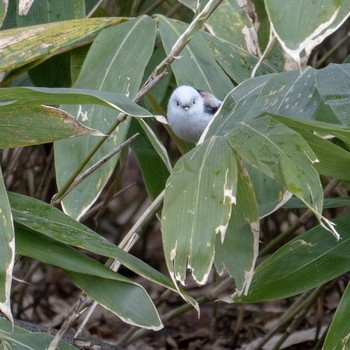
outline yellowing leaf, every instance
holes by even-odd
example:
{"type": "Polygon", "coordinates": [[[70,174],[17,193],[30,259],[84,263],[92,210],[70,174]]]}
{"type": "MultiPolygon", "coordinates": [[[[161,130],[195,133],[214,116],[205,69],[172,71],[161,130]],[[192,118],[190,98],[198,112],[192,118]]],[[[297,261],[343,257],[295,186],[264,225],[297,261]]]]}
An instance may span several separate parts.
{"type": "Polygon", "coordinates": [[[1,72],[6,72],[22,66],[34,61],[41,61],[50,56],[67,51],[75,47],[84,45],[92,41],[103,28],[120,23],[124,19],[118,18],[94,18],[92,19],[83,19],[63,21],[20,28],[11,29],[0,31],[0,68],[1,72]]]}

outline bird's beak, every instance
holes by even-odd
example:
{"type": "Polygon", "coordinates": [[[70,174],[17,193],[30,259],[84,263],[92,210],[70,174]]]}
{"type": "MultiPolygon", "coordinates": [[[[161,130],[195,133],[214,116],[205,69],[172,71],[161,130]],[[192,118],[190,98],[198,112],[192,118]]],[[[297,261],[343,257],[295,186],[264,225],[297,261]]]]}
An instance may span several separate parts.
{"type": "Polygon", "coordinates": [[[186,111],[187,110],[189,109],[189,105],[188,107],[187,105],[183,107],[186,111]]]}

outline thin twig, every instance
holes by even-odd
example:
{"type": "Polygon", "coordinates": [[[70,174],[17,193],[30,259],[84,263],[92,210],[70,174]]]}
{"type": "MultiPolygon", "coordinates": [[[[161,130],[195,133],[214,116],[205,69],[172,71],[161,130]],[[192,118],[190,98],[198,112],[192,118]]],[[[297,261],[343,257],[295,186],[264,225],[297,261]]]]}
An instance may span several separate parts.
{"type": "MultiPolygon", "coordinates": [[[[98,303],[94,301],[89,297],[81,296],[76,304],[70,312],[60,329],[51,342],[48,350],[55,350],[60,341],[71,326],[87,309],[87,308],[91,306],[90,310],[80,326],[75,336],[75,338],[79,335],[91,316],[98,303]]],[[[163,199],[164,195],[164,190],[153,202],[134,225],[130,230],[120,245],[126,251],[132,248],[132,244],[127,247],[124,246],[131,238],[134,244],[140,236],[143,229],[150,221],[154,216],[159,209],[162,204],[163,199]]],[[[107,267],[110,264],[113,271],[117,271],[121,264],[112,265],[116,261],[113,259],[109,259],[106,263],[107,267]]]]}
{"type": "Polygon", "coordinates": [[[108,131],[107,130],[106,136],[101,137],[99,141],[88,154],[75,170],[73,173],[62,187],[53,197],[51,201],[52,204],[55,205],[59,204],[62,200],[62,199],[65,195],[65,193],[80,173],[83,169],[88,163],[94,155],[103,144],[106,140],[108,140],[113,131],[117,128],[120,123],[119,119],[119,115],[116,121],[108,131]]]}
{"type": "Polygon", "coordinates": [[[65,334],[69,329],[73,323],[77,320],[86,309],[88,305],[86,297],[85,299],[81,296],[70,312],[68,316],[63,323],[59,330],[54,337],[51,342],[47,350],[56,350],[57,347],[65,334]]]}
{"type": "Polygon", "coordinates": [[[304,313],[310,308],[312,304],[319,296],[324,289],[324,284],[310,293],[306,293],[297,300],[281,318],[277,325],[270,330],[262,339],[256,346],[256,350],[262,349],[265,344],[283,327],[289,324],[299,315],[304,313]]]}
{"type": "MultiPolygon", "coordinates": [[[[99,210],[100,212],[101,208],[104,204],[103,202],[98,202],[100,203],[95,204],[89,211],[80,218],[80,221],[83,222],[87,220],[93,215],[95,215],[99,210]]],[[[114,193],[111,199],[112,200],[113,200],[122,194],[127,191],[131,188],[135,186],[135,183],[131,183],[131,184],[123,188],[119,191],[116,193],[114,193]]]]}

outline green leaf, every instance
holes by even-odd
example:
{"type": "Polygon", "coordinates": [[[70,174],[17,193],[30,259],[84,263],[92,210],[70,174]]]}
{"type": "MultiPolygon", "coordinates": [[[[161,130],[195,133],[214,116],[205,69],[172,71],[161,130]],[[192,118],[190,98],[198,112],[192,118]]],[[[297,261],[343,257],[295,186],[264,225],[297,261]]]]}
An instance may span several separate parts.
{"type": "Polygon", "coordinates": [[[57,108],[42,106],[30,106],[26,107],[22,105],[20,106],[9,105],[0,107],[0,148],[12,148],[46,143],[75,136],[87,135],[104,136],[99,131],[88,128],[83,125],[67,113],[57,108]]]}
{"type": "Polygon", "coordinates": [[[88,44],[86,45],[75,49],[70,52],[70,76],[72,84],[72,85],[75,84],[76,80],[77,80],[79,75],[85,59],[91,46],[91,45],[88,44]]]}
{"type": "MultiPolygon", "coordinates": [[[[335,114],[340,124],[350,126],[350,121],[349,117],[350,109],[350,90],[349,92],[350,85],[349,81],[350,77],[350,64],[331,64],[325,68],[317,71],[316,80],[316,84],[319,92],[322,97],[325,104],[330,107],[331,111],[335,114]]],[[[322,121],[330,121],[329,119],[325,119],[322,121]]]]}
{"type": "Polygon", "coordinates": [[[154,282],[171,289],[176,290],[170,279],[137,258],[126,252],[77,221],[66,215],[56,208],[46,203],[33,198],[18,194],[13,193],[9,193],[9,198],[11,205],[13,216],[15,221],[31,229],[47,236],[62,243],[87,250],[97,254],[118,260],[123,265],[132,271],[154,282]]]}
{"type": "Polygon", "coordinates": [[[123,320],[124,322],[141,327],[157,330],[163,327],[153,303],[143,287],[114,272],[101,264],[66,245],[38,233],[20,224],[16,224],[16,236],[17,252],[22,255],[31,257],[45,263],[55,265],[65,270],[70,277],[84,292],[123,320]]]}
{"type": "MultiPolygon", "coordinates": [[[[264,75],[251,79],[247,80],[230,92],[212,123],[207,131],[206,139],[212,135],[225,135],[231,130],[235,129],[240,121],[251,118],[251,116],[255,116],[257,112],[251,113],[251,110],[259,97],[259,95],[272,78],[276,76],[274,73],[269,75],[264,75]]],[[[274,211],[282,205],[288,197],[285,186],[277,182],[277,181],[266,175],[258,169],[253,167],[248,164],[243,165],[247,169],[250,178],[252,182],[261,218],[274,211]]]]}
{"type": "MultiPolygon", "coordinates": [[[[222,109],[226,114],[214,121],[211,126],[216,128],[225,120],[226,125],[225,130],[227,131],[232,128],[237,120],[249,120],[261,115],[267,113],[296,118],[302,120],[317,120],[325,122],[341,124],[339,119],[326,104],[327,100],[319,87],[329,83],[326,79],[318,78],[322,70],[318,71],[310,67],[306,67],[301,73],[299,70],[291,71],[275,74],[269,74],[250,79],[241,84],[228,95],[222,109]],[[232,100],[235,104],[233,109],[232,100]]],[[[346,94],[346,89],[343,89],[343,93],[346,94]]],[[[223,129],[223,125],[220,125],[220,129],[223,129]]]]}
{"type": "Polygon", "coordinates": [[[259,228],[257,222],[259,218],[259,214],[252,184],[246,169],[239,168],[238,174],[237,199],[236,203],[232,207],[232,211],[225,238],[222,242],[217,235],[215,250],[215,265],[220,274],[226,269],[230,275],[235,280],[236,288],[238,294],[247,293],[251,282],[259,247],[259,228]]]}
{"type": "Polygon", "coordinates": [[[231,212],[232,204],[236,202],[237,179],[237,162],[233,152],[229,149],[225,140],[221,138],[211,138],[195,148],[180,159],[176,165],[167,182],[162,215],[162,228],[164,249],[167,265],[173,279],[185,284],[186,272],[190,267],[193,278],[200,284],[206,283],[212,266],[215,250],[215,241],[217,234],[224,240],[231,212]]]}
{"type": "MultiPolygon", "coordinates": [[[[68,104],[76,105],[89,104],[96,104],[113,109],[117,110],[132,116],[149,117],[151,114],[122,93],[76,88],[52,88],[30,87],[15,87],[13,88],[0,88],[0,101],[9,104],[22,105],[29,106],[41,104],[49,105],[68,104]]],[[[77,119],[82,119],[83,120],[88,117],[86,115],[82,115],[83,111],[77,114],[77,119]]]]}
{"type": "Polygon", "coordinates": [[[299,236],[286,244],[257,267],[253,277],[253,281],[250,289],[248,295],[235,298],[236,302],[258,302],[270,300],[286,298],[303,292],[323,284],[337,277],[350,270],[350,257],[348,253],[350,248],[350,233],[349,229],[350,221],[350,216],[345,216],[334,220],[337,230],[341,236],[341,240],[338,241],[323,228],[318,226],[299,236]]]}
{"type": "Polygon", "coordinates": [[[171,171],[172,168],[170,160],[166,149],[160,141],[153,130],[151,128],[143,119],[138,119],[139,123],[143,131],[144,131],[148,138],[154,149],[162,160],[168,171],[171,171]]]}
{"type": "Polygon", "coordinates": [[[298,62],[300,55],[305,49],[307,58],[314,47],[320,43],[325,38],[338,29],[350,14],[350,4],[349,0],[334,0],[306,1],[298,3],[298,11],[295,10],[295,5],[288,0],[265,0],[265,4],[272,26],[273,32],[277,37],[285,51],[298,62]]]}
{"type": "Polygon", "coordinates": [[[312,133],[300,128],[298,131],[303,137],[316,155],[318,162],[313,164],[317,172],[323,175],[333,177],[344,180],[350,180],[350,169],[348,165],[350,161],[350,153],[344,149],[334,144],[329,140],[324,139],[312,133]]]}
{"type": "MultiPolygon", "coordinates": [[[[309,125],[308,130],[313,130],[329,134],[331,129],[337,132],[335,136],[348,140],[348,130],[350,107],[349,84],[350,64],[339,64],[319,70],[308,67],[301,72],[299,70],[261,76],[246,81],[231,92],[227,97],[219,113],[211,124],[208,135],[223,134],[234,128],[237,121],[253,119],[265,113],[273,114],[298,120],[301,129],[309,125]]],[[[287,124],[292,127],[291,121],[286,119],[287,124]]],[[[293,125],[297,125],[296,121],[293,125]]]]}
{"type": "Polygon", "coordinates": [[[299,131],[300,129],[305,130],[315,131],[320,133],[324,135],[329,135],[337,137],[342,140],[346,143],[350,143],[350,126],[346,126],[330,123],[311,120],[301,120],[277,115],[273,115],[273,118],[283,123],[289,127],[299,131]]]}
{"type": "Polygon", "coordinates": [[[10,297],[11,290],[12,276],[15,254],[14,231],[10,205],[8,199],[8,198],[1,169],[0,167],[0,311],[9,319],[13,322],[10,297]]]}
{"type": "Polygon", "coordinates": [[[346,288],[335,313],[331,324],[328,331],[323,347],[323,349],[327,349],[340,350],[346,349],[350,347],[350,337],[349,339],[350,326],[348,321],[349,317],[350,309],[350,284],[349,282],[346,288]]]}
{"type": "Polygon", "coordinates": [[[105,266],[91,258],[83,254],[69,246],[47,236],[37,232],[18,222],[15,223],[16,235],[16,249],[18,254],[32,258],[48,264],[54,265],[69,271],[79,272],[103,278],[112,279],[120,282],[133,283],[123,276],[111,270],[105,266]]]}
{"type": "Polygon", "coordinates": [[[270,32],[270,22],[268,18],[266,10],[265,3],[260,1],[261,0],[252,0],[252,4],[254,5],[254,15],[256,15],[258,19],[259,25],[258,33],[259,43],[262,52],[265,50],[269,40],[270,32]]]}
{"type": "Polygon", "coordinates": [[[118,24],[124,20],[120,18],[94,18],[92,19],[82,19],[43,24],[27,27],[23,31],[23,28],[19,28],[4,30],[0,32],[1,51],[0,52],[0,62],[1,72],[7,72],[35,61],[39,62],[49,56],[60,53],[85,44],[91,42],[104,27],[118,24]]]}
{"type": "Polygon", "coordinates": [[[197,7],[201,4],[196,0],[179,0],[179,2],[180,2],[194,11],[195,11],[199,8],[197,7]]]}
{"type": "MultiPolygon", "coordinates": [[[[258,58],[248,53],[248,52],[234,44],[204,32],[200,32],[204,39],[209,43],[212,53],[217,61],[224,70],[236,83],[240,83],[251,77],[252,70],[258,62],[258,58]]],[[[256,75],[259,75],[276,72],[276,69],[270,64],[262,61],[257,71],[256,75]]]]}
{"type": "Polygon", "coordinates": [[[236,123],[246,119],[255,117],[261,113],[252,113],[251,109],[258,103],[258,99],[266,84],[276,75],[274,74],[269,74],[256,77],[245,81],[230,92],[226,97],[220,109],[207,130],[205,137],[224,135],[236,127],[236,123]]]}
{"type": "MultiPolygon", "coordinates": [[[[329,208],[336,208],[350,205],[350,197],[338,197],[334,198],[325,198],[323,207],[326,209],[329,208]]],[[[302,208],[306,208],[305,204],[297,198],[293,197],[288,202],[283,205],[283,207],[289,209],[302,208]]]]}
{"type": "Polygon", "coordinates": [[[249,118],[260,115],[264,112],[281,115],[290,116],[294,116],[299,119],[313,119],[321,103],[321,98],[317,90],[315,79],[317,72],[315,69],[308,67],[301,72],[297,70],[285,72],[273,75],[270,75],[270,79],[266,83],[259,94],[258,98],[255,103],[251,107],[249,111],[249,118]]]}
{"type": "Polygon", "coordinates": [[[322,216],[323,194],[323,189],[319,177],[312,164],[318,160],[312,150],[301,136],[293,130],[280,123],[275,121],[269,116],[264,116],[248,122],[241,122],[237,123],[237,127],[227,135],[227,139],[234,151],[238,153],[245,161],[282,184],[292,193],[303,201],[317,217],[324,224],[337,236],[337,234],[330,221],[322,216]]]}
{"type": "Polygon", "coordinates": [[[251,40],[248,34],[253,25],[251,19],[246,12],[239,6],[235,0],[224,0],[212,14],[206,22],[210,27],[210,32],[215,36],[233,44],[241,48],[247,49],[247,41],[251,40]]]}
{"type": "Polygon", "coordinates": [[[129,136],[138,132],[141,134],[131,143],[130,147],[137,157],[148,194],[153,199],[162,192],[164,188],[171,169],[170,161],[164,147],[157,138],[154,132],[142,118],[137,120],[132,120],[129,131],[129,136]]]}
{"type": "MultiPolygon", "coordinates": [[[[254,119],[267,112],[273,114],[275,119],[305,136],[307,142],[311,143],[308,147],[304,140],[305,148],[310,151],[310,147],[314,150],[315,154],[320,156],[320,160],[316,157],[311,158],[314,162],[312,166],[324,174],[335,176],[339,176],[342,171],[346,167],[346,163],[340,164],[347,156],[343,150],[337,157],[335,146],[330,145],[326,154],[326,141],[315,139],[308,131],[316,131],[323,134],[330,134],[340,138],[345,142],[349,142],[349,128],[341,124],[348,114],[348,97],[349,85],[347,77],[348,65],[339,65],[318,71],[307,67],[303,72],[295,71],[266,75],[247,80],[232,91],[226,98],[221,108],[207,131],[206,137],[208,138],[213,135],[228,135],[239,127],[239,123],[243,122],[249,124],[254,119]],[[340,82],[341,90],[335,87],[332,91],[331,86],[335,86],[336,82],[332,80],[333,84],[330,84],[329,80],[333,73],[340,82]],[[332,160],[326,160],[332,155],[332,160]],[[338,109],[334,106],[343,106],[338,109]],[[315,162],[317,158],[321,162],[315,162]]],[[[271,183],[268,189],[264,188],[263,181],[269,180],[253,176],[252,171],[248,169],[255,191],[260,213],[264,215],[280,205],[285,200],[280,195],[286,192],[282,181],[279,189],[271,183]],[[268,207],[264,207],[265,199],[272,194],[275,199],[268,207]]],[[[247,139],[242,135],[240,147],[246,147],[247,139]]],[[[250,147],[254,150],[261,144],[252,142],[250,147]]],[[[342,178],[347,177],[348,169],[339,177],[342,178]]]]}
{"type": "MultiPolygon", "coordinates": [[[[40,1],[34,1],[31,6],[29,11],[26,15],[17,13],[17,27],[21,27],[45,23],[58,22],[66,20],[72,20],[81,18],[85,18],[85,0],[77,0],[73,1],[67,0],[56,1],[48,0],[42,0],[40,1]]],[[[70,52],[65,52],[65,53],[49,58],[28,72],[32,82],[37,86],[44,86],[48,87],[69,86],[71,85],[70,71],[70,52]]]]}
{"type": "MultiPolygon", "coordinates": [[[[223,99],[229,91],[233,88],[233,84],[215,60],[205,40],[198,31],[191,40],[181,52],[180,56],[172,63],[171,67],[176,79],[178,85],[182,85],[187,84],[212,93],[220,99],[223,99]]],[[[169,53],[173,45],[181,34],[186,30],[187,25],[181,22],[167,18],[168,17],[158,16],[160,33],[163,45],[167,54],[169,53]]]]}
{"type": "Polygon", "coordinates": [[[131,284],[120,284],[115,281],[101,278],[96,276],[86,275],[79,273],[68,271],[67,274],[86,294],[97,301],[105,308],[116,314],[125,322],[129,324],[148,329],[151,329],[155,331],[163,328],[163,325],[155,308],[151,300],[144,289],[142,287],[136,288],[131,284]]]}
{"type": "Polygon", "coordinates": [[[3,23],[6,16],[7,11],[8,7],[8,1],[3,1],[1,2],[0,3],[0,27],[1,27],[3,23]]]}
{"type": "MultiPolygon", "coordinates": [[[[147,16],[134,19],[117,26],[104,30],[98,37],[92,46],[85,61],[77,81],[73,87],[78,88],[88,88],[98,90],[106,90],[123,94],[131,98],[137,93],[149,58],[153,50],[156,31],[156,22],[147,16]]],[[[87,211],[97,198],[112,174],[119,157],[117,154],[65,197],[62,203],[65,212],[75,218],[79,218],[87,211]]],[[[62,188],[71,175],[98,141],[90,137],[78,140],[69,140],[61,141],[55,144],[55,152],[56,174],[58,189],[62,188]]],[[[78,115],[80,111],[87,119],[84,123],[90,127],[106,132],[115,123],[116,113],[103,107],[83,105],[78,107],[66,106],[61,107],[72,115],[78,115]]],[[[112,135],[99,149],[94,156],[86,166],[87,168],[98,161],[101,157],[126,140],[130,119],[121,123],[112,135]]]]}
{"type": "Polygon", "coordinates": [[[271,63],[276,67],[278,71],[283,71],[285,67],[284,67],[287,60],[283,52],[281,45],[274,44],[265,52],[269,43],[270,39],[271,24],[266,11],[265,2],[260,0],[252,0],[253,8],[253,16],[255,25],[259,25],[257,34],[259,41],[260,51],[265,53],[265,61],[267,60],[271,63]]]}
{"type": "MultiPolygon", "coordinates": [[[[25,350],[40,350],[47,349],[53,338],[54,337],[46,333],[38,332],[31,332],[23,328],[16,326],[14,326],[9,322],[2,318],[0,318],[0,338],[2,342],[1,344],[4,346],[4,344],[9,344],[10,348],[8,349],[25,350]]],[[[57,350],[76,350],[76,347],[62,340],[57,347],[57,350]]],[[[3,349],[7,349],[5,346],[3,349]]]]}
{"type": "Polygon", "coordinates": [[[283,185],[253,166],[245,163],[244,165],[248,172],[251,181],[253,186],[255,196],[259,211],[259,217],[261,218],[266,216],[272,213],[282,206],[291,196],[290,192],[287,191],[285,186],[283,185]]]}

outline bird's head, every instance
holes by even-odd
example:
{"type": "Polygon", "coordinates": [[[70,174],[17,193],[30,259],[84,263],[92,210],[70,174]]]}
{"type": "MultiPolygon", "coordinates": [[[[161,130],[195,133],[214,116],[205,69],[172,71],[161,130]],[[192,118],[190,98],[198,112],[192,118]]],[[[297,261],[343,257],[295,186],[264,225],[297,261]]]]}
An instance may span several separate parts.
{"type": "Polygon", "coordinates": [[[199,92],[193,87],[184,85],[176,88],[170,98],[168,106],[168,114],[175,115],[187,115],[189,116],[202,114],[204,109],[203,104],[203,98],[199,92]]]}

